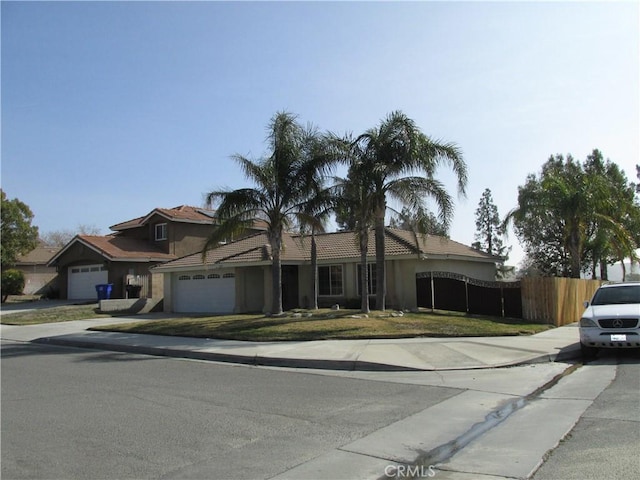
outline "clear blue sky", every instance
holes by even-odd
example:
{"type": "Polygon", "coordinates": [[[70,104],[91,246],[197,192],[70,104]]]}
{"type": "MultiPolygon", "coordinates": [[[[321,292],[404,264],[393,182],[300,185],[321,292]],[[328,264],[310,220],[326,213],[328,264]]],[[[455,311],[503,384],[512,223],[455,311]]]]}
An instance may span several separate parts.
{"type": "MultiPolygon", "coordinates": [[[[570,153],[582,160],[595,147],[621,166],[632,181],[640,154],[640,15],[638,2],[421,2],[399,3],[339,2],[46,2],[2,2],[2,187],[10,198],[18,197],[32,208],[41,231],[76,229],[79,224],[97,225],[106,234],[110,225],[148,213],[152,208],[202,204],[204,194],[212,189],[247,185],[229,155],[237,153],[258,158],[265,153],[266,124],[276,111],[287,110],[327,131],[359,133],[375,125],[392,110],[401,109],[432,138],[457,142],[471,171],[467,198],[458,200],[451,238],[470,245],[475,234],[474,213],[483,190],[489,187],[502,216],[517,204],[517,188],[554,153],[570,153]]],[[[522,255],[514,234],[509,239],[516,262],[522,255]]],[[[439,176],[454,190],[453,177],[444,170],[439,176]]]]}

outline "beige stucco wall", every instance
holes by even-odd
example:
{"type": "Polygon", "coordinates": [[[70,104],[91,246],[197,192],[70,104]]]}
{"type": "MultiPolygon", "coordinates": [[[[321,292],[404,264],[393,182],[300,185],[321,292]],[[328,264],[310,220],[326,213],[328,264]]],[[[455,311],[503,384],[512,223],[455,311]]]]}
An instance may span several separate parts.
{"type": "Polygon", "coordinates": [[[262,287],[262,283],[264,276],[265,267],[258,266],[258,267],[239,268],[235,270],[236,274],[236,300],[235,312],[251,312],[262,311],[265,304],[265,293],[262,287]]]}
{"type": "MultiPolygon", "coordinates": [[[[495,265],[491,263],[483,263],[458,260],[421,260],[417,259],[387,260],[387,293],[386,300],[387,308],[412,309],[417,307],[416,290],[416,274],[420,272],[437,271],[444,271],[462,274],[477,279],[491,281],[495,280],[495,265]]],[[[271,265],[236,268],[236,301],[235,310],[239,313],[255,311],[269,312],[272,310],[271,265]]],[[[357,277],[357,262],[322,262],[318,266],[343,265],[343,296],[318,296],[319,306],[328,306],[336,303],[344,306],[346,301],[354,301],[358,306],[357,277]]],[[[298,266],[298,304],[302,307],[308,307],[312,297],[311,280],[311,268],[309,264],[298,266]]],[[[172,274],[168,273],[164,275],[164,309],[168,312],[172,311],[171,284],[172,274]]],[[[369,263],[375,263],[373,259],[369,263]]]]}
{"type": "Polygon", "coordinates": [[[151,293],[151,297],[155,299],[162,299],[164,296],[164,283],[163,274],[153,273],[150,278],[151,278],[151,284],[150,289],[151,293]]]}
{"type": "Polygon", "coordinates": [[[210,225],[178,223],[168,223],[168,237],[171,245],[169,253],[175,254],[177,257],[181,257],[202,251],[205,243],[206,239],[210,234],[213,227],[210,225]]]}
{"type": "MultiPolygon", "coordinates": [[[[437,271],[445,271],[463,274],[476,279],[491,281],[495,280],[495,265],[491,263],[483,263],[458,260],[421,260],[417,259],[411,259],[393,260],[387,261],[387,291],[386,302],[388,308],[409,309],[417,308],[416,289],[416,274],[420,272],[437,271]]],[[[237,287],[237,298],[236,307],[238,312],[261,310],[265,312],[271,311],[271,266],[260,267],[261,275],[257,270],[251,275],[241,275],[243,285],[237,287]],[[262,291],[262,309],[257,304],[260,299],[259,291],[262,291]],[[249,291],[252,299],[255,303],[249,303],[249,291]]],[[[327,306],[338,303],[344,306],[345,302],[360,299],[357,290],[357,262],[322,262],[318,266],[343,265],[343,296],[318,296],[319,306],[327,306]]],[[[313,294],[311,287],[311,268],[309,264],[298,266],[299,296],[299,305],[304,308],[308,307],[313,294]]],[[[247,269],[237,269],[238,273],[247,269]]],[[[373,259],[369,263],[375,263],[373,259]]]]}
{"type": "Polygon", "coordinates": [[[39,265],[33,265],[29,266],[21,266],[15,267],[24,272],[25,278],[25,285],[23,293],[27,295],[38,294],[47,294],[50,289],[56,289],[59,291],[60,286],[59,285],[60,278],[56,272],[57,269],[39,265]]]}
{"type": "Polygon", "coordinates": [[[172,281],[173,273],[164,273],[163,276],[164,277],[163,282],[164,297],[163,302],[163,311],[167,313],[173,313],[173,300],[172,281]]]}

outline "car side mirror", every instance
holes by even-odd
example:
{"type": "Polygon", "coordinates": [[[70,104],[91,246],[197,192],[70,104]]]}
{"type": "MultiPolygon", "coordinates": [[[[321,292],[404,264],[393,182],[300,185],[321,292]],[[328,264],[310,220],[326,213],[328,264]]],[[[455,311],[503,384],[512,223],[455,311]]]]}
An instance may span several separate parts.
{"type": "Polygon", "coordinates": [[[583,305],[585,309],[589,307],[589,301],[585,301],[584,300],[583,305]]]}

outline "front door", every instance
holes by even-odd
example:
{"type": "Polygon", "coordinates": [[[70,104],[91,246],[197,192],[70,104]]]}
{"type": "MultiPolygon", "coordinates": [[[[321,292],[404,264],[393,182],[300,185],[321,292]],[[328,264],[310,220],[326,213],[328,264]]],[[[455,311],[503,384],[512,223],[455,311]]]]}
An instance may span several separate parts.
{"type": "Polygon", "coordinates": [[[299,308],[299,301],[298,296],[299,292],[298,285],[298,265],[282,265],[282,300],[283,310],[287,311],[295,308],[299,308]]]}

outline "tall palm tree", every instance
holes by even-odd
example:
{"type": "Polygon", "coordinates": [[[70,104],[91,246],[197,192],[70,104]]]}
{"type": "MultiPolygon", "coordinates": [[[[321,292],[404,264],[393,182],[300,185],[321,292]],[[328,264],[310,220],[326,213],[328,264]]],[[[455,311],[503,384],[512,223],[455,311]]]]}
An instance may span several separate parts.
{"type": "Polygon", "coordinates": [[[272,268],[272,314],[282,314],[282,285],[281,254],[283,246],[283,232],[292,229],[298,224],[324,175],[330,170],[334,158],[323,147],[322,137],[313,126],[302,127],[298,123],[295,115],[287,112],[277,112],[269,123],[267,140],[272,154],[256,162],[237,154],[232,157],[241,167],[246,177],[255,183],[255,187],[232,190],[218,190],[210,192],[205,196],[208,206],[215,206],[219,223],[207,240],[203,250],[203,258],[207,251],[218,246],[219,242],[235,235],[250,227],[257,218],[266,222],[268,240],[271,248],[272,268]]]}
{"type": "Polygon", "coordinates": [[[323,183],[321,177],[319,183],[313,181],[310,183],[311,197],[309,201],[305,204],[303,209],[298,215],[300,227],[300,231],[303,236],[310,233],[311,237],[311,290],[312,296],[310,308],[316,310],[318,309],[318,283],[317,260],[317,250],[316,233],[324,233],[326,224],[333,209],[335,200],[333,187],[323,188],[323,183]]]}
{"type": "Polygon", "coordinates": [[[442,143],[431,139],[421,132],[416,123],[399,110],[390,114],[375,128],[370,129],[355,139],[353,148],[365,153],[359,156],[366,162],[373,190],[372,196],[375,230],[377,291],[376,296],[376,309],[385,310],[386,283],[385,266],[385,217],[387,209],[387,199],[392,199],[415,211],[424,208],[425,198],[429,197],[433,199],[438,207],[440,219],[447,227],[451,220],[453,211],[453,201],[443,184],[434,178],[437,168],[444,164],[450,167],[457,177],[458,193],[464,195],[467,183],[467,168],[459,149],[454,143],[442,143]]]}
{"type": "Polygon", "coordinates": [[[335,209],[338,222],[344,225],[346,229],[354,231],[357,244],[360,254],[360,273],[361,311],[369,314],[369,275],[367,262],[370,232],[374,224],[373,196],[374,192],[370,164],[365,157],[367,152],[359,149],[356,144],[350,151],[350,161],[347,179],[335,179],[335,209]]]}

